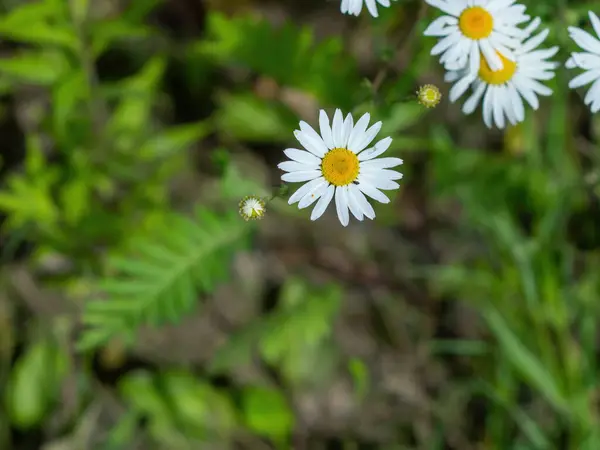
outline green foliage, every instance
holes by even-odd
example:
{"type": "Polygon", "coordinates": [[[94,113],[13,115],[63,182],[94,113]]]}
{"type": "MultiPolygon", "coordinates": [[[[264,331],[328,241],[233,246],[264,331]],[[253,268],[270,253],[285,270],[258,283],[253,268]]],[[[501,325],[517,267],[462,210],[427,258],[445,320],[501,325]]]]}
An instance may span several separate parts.
{"type": "Polygon", "coordinates": [[[87,349],[96,347],[122,334],[127,337],[140,326],[145,324],[157,326],[167,322],[175,323],[193,309],[202,293],[209,293],[226,277],[228,264],[232,251],[240,249],[246,239],[249,229],[234,211],[220,216],[204,208],[198,208],[193,220],[176,214],[167,219],[158,240],[156,234],[137,239],[130,256],[115,256],[109,262],[110,276],[99,282],[98,287],[108,298],[87,303],[82,322],[89,327],[80,340],[80,348],[87,349]]]}
{"type": "Polygon", "coordinates": [[[33,344],[16,362],[4,394],[6,410],[11,421],[14,425],[23,430],[37,427],[45,418],[51,407],[57,402],[62,383],[68,369],[68,363],[67,354],[54,342],[40,341],[33,344]]]}
{"type": "Polygon", "coordinates": [[[356,94],[361,85],[361,81],[357,74],[355,63],[345,52],[341,40],[335,37],[315,44],[313,34],[308,28],[299,28],[289,23],[278,29],[274,29],[268,21],[249,17],[230,18],[218,13],[211,13],[208,18],[208,39],[197,44],[196,49],[200,54],[210,56],[221,62],[240,64],[247,68],[263,75],[271,77],[281,84],[302,89],[313,94],[325,104],[350,110],[354,105],[352,94],[356,94]]]}
{"type": "MultiPolygon", "coordinates": [[[[125,378],[119,385],[119,389],[127,403],[131,408],[131,417],[147,417],[149,421],[149,431],[156,443],[174,448],[180,448],[182,444],[190,445],[193,441],[205,442],[216,437],[226,438],[235,430],[237,423],[236,412],[230,399],[225,394],[198,380],[187,372],[173,371],[154,375],[144,372],[133,373],[125,378]]],[[[113,444],[126,443],[120,435],[128,435],[125,425],[120,424],[109,437],[113,444]]]]}
{"type": "Polygon", "coordinates": [[[304,383],[308,380],[316,381],[328,375],[335,361],[336,354],[329,346],[332,330],[332,323],[340,307],[341,292],[335,285],[324,289],[312,288],[302,281],[292,277],[285,285],[279,300],[281,304],[274,312],[258,321],[250,324],[231,336],[226,344],[220,348],[211,363],[211,370],[215,373],[227,372],[248,361],[255,346],[266,362],[281,368],[282,372],[291,383],[304,383]]]}
{"type": "MultiPolygon", "coordinates": [[[[600,284],[596,202],[598,195],[597,119],[581,120],[563,68],[552,82],[553,98],[505,134],[484,132],[479,117],[455,119],[456,107],[443,102],[436,110],[425,110],[413,100],[417,85],[442,79],[422,33],[426,21],[413,22],[424,2],[404,0],[382,9],[379,19],[345,17],[350,35],[318,39],[313,28],[288,22],[281,26],[237,9],[260,1],[203,1],[208,10],[199,34],[183,20],[170,32],[160,28],[171,19],[168,1],[95,2],[88,0],[0,1],[0,37],[6,42],[0,62],[0,128],[7,133],[7,160],[0,184],[2,262],[0,324],[19,345],[19,355],[8,344],[0,354],[0,380],[5,408],[0,411],[0,448],[11,449],[11,428],[43,430],[47,449],[99,448],[109,450],[138,448],[207,449],[236,445],[257,449],[264,440],[286,449],[299,421],[293,406],[338,382],[348,386],[357,421],[373,411],[400,412],[392,425],[398,446],[416,440],[413,447],[437,449],[463,442],[471,401],[485,397],[485,420],[467,445],[504,449],[543,449],[596,450],[599,441],[597,340],[600,284]],[[391,193],[392,205],[376,205],[377,220],[336,234],[286,203],[288,187],[272,186],[281,174],[273,165],[281,150],[292,143],[299,116],[315,125],[310,115],[323,106],[383,121],[382,135],[394,137],[388,155],[404,158],[405,189],[391,193]],[[232,321],[210,321],[209,341],[183,342],[194,350],[224,343],[211,355],[162,363],[163,356],[136,340],[138,329],[155,333],[170,346],[172,328],[160,335],[164,324],[177,324],[206,300],[215,301],[204,319],[231,315],[232,321]],[[404,374],[382,373],[379,363],[401,352],[416,358],[404,367],[413,376],[427,371],[426,385],[440,394],[426,399],[414,422],[404,424],[396,390],[404,374]],[[122,374],[115,388],[97,382],[105,352],[122,339],[152,367],[128,373],[127,366],[107,369],[122,374]],[[338,347],[349,319],[368,329],[375,353],[363,360],[338,347]],[[270,198],[264,222],[245,224],[237,215],[237,201],[247,194],[270,198]],[[58,317],[78,332],[78,348],[40,339],[58,317]],[[262,314],[257,306],[272,284],[281,289],[274,309],[262,314]],[[413,323],[404,298],[413,294],[428,316],[413,323]],[[236,296],[230,311],[220,311],[223,282],[236,296]],[[342,301],[351,288],[361,316],[342,310],[342,301]],[[21,322],[35,315],[41,332],[33,339],[21,322]],[[22,150],[10,135],[25,136],[24,159],[14,166],[12,157],[22,150]],[[380,299],[392,295],[403,309],[398,316],[380,299]],[[449,325],[458,338],[432,339],[449,325]],[[114,394],[119,394],[121,417],[111,417],[114,394]],[[59,395],[65,386],[77,401],[71,406],[59,395]],[[231,276],[231,260],[238,255],[241,269],[231,276]],[[305,273],[328,284],[321,287],[308,282],[305,273]],[[376,321],[393,323],[388,337],[376,321]],[[238,312],[256,300],[254,315],[238,312]],[[4,315],[5,305],[16,308],[15,319],[4,315]],[[31,282],[12,271],[16,266],[31,276],[31,282]],[[34,251],[21,252],[21,241],[28,242],[34,251]],[[226,377],[233,387],[214,387],[226,377]],[[115,419],[109,431],[103,418],[115,419]]],[[[572,0],[553,3],[525,1],[532,15],[540,15],[564,53],[574,48],[565,28],[585,19],[594,2],[572,0]]],[[[343,435],[345,449],[357,443],[343,435]]],[[[340,4],[322,8],[337,13],[340,4]]]]}
{"type": "Polygon", "coordinates": [[[284,441],[290,435],[294,425],[294,416],[287,401],[278,390],[261,387],[252,387],[244,390],[242,397],[242,409],[246,426],[252,431],[262,436],[268,437],[279,443],[284,441]]]}
{"type": "Polygon", "coordinates": [[[250,94],[240,94],[238,95],[224,95],[219,98],[219,111],[215,118],[217,127],[230,137],[250,142],[264,142],[268,141],[285,142],[289,137],[289,130],[295,126],[295,116],[287,109],[279,104],[261,100],[250,94]]]}

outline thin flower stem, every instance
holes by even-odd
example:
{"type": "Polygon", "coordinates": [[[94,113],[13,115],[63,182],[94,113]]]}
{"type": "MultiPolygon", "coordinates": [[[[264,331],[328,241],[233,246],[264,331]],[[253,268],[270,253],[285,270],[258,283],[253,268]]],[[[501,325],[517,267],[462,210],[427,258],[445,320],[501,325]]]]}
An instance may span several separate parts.
{"type": "Polygon", "coordinates": [[[391,72],[392,66],[391,62],[397,59],[397,57],[405,51],[408,51],[414,42],[418,23],[423,19],[427,10],[427,3],[422,2],[416,19],[412,25],[410,31],[406,34],[401,34],[394,45],[395,51],[390,61],[383,66],[376,75],[372,83],[372,94],[375,96],[391,72]]]}
{"type": "Polygon", "coordinates": [[[105,103],[103,102],[100,90],[100,85],[93,58],[93,50],[89,44],[89,38],[85,31],[87,23],[87,18],[76,15],[76,0],[70,0],[69,5],[73,27],[78,39],[77,55],[84,73],[87,84],[87,104],[90,118],[92,122],[92,131],[96,142],[101,148],[104,137],[104,129],[108,115],[105,103]]]}

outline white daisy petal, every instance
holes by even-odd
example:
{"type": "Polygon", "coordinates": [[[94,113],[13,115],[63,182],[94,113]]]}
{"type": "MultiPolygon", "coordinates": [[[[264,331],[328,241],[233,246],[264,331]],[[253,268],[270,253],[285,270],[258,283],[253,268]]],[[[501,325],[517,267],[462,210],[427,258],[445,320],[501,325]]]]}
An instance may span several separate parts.
{"type": "Polygon", "coordinates": [[[313,170],[318,168],[319,164],[310,164],[310,165],[293,161],[286,161],[278,164],[278,168],[282,170],[287,172],[308,171],[313,170]]]}
{"type": "Polygon", "coordinates": [[[600,37],[600,20],[596,14],[589,10],[588,14],[593,27],[595,32],[598,37],[600,37]]]}
{"type": "Polygon", "coordinates": [[[313,154],[307,151],[290,148],[283,151],[291,160],[301,163],[308,164],[314,164],[318,165],[321,163],[321,159],[317,157],[313,154]]]}
{"type": "Polygon", "coordinates": [[[600,69],[593,69],[582,73],[571,80],[568,85],[570,89],[575,89],[583,86],[589,84],[595,80],[600,77],[600,69]]]}
{"type": "Polygon", "coordinates": [[[325,182],[320,184],[314,189],[310,192],[305,195],[298,203],[298,208],[303,209],[309,206],[319,199],[326,191],[328,186],[328,182],[325,182]]]}
{"type": "Polygon", "coordinates": [[[382,122],[377,122],[368,129],[366,131],[362,136],[358,143],[355,147],[350,148],[353,152],[358,153],[368,146],[379,132],[382,126],[382,122]]]}
{"type": "Polygon", "coordinates": [[[310,219],[313,221],[321,217],[330,203],[334,195],[335,189],[334,185],[328,185],[327,189],[323,195],[319,199],[317,203],[313,209],[311,213],[310,219]]]}
{"type": "Polygon", "coordinates": [[[360,15],[363,8],[363,4],[366,5],[367,9],[371,16],[378,17],[378,13],[377,4],[387,8],[387,7],[391,6],[390,0],[342,0],[341,2],[340,9],[343,14],[348,14],[356,16],[360,15]]]}
{"type": "Polygon", "coordinates": [[[318,155],[326,153],[328,149],[323,140],[321,136],[309,125],[306,122],[302,121],[300,123],[301,134],[310,141],[310,145],[318,152],[312,152],[318,155]]]}
{"type": "Polygon", "coordinates": [[[350,193],[349,186],[344,186],[345,192],[345,196],[347,197],[348,205],[350,211],[355,218],[361,222],[364,218],[364,214],[361,207],[356,199],[356,196],[350,193]]]}
{"type": "Polygon", "coordinates": [[[319,143],[312,141],[310,137],[301,131],[297,130],[294,133],[294,134],[299,143],[307,150],[311,153],[318,157],[324,156],[325,152],[319,145],[319,143]]]}
{"type": "Polygon", "coordinates": [[[361,192],[375,200],[385,204],[390,203],[390,199],[376,188],[369,184],[365,183],[362,183],[357,186],[361,192]]]}
{"type": "Polygon", "coordinates": [[[349,223],[349,214],[348,199],[346,195],[346,187],[337,187],[335,190],[335,202],[337,215],[340,222],[343,226],[347,226],[349,223]]]}
{"type": "Polygon", "coordinates": [[[333,120],[332,129],[333,141],[334,147],[338,148],[342,148],[344,145],[343,141],[344,133],[344,124],[343,115],[340,109],[336,109],[333,120]]]}
{"type": "Polygon", "coordinates": [[[298,189],[295,193],[291,195],[288,201],[290,205],[299,201],[306,195],[318,188],[323,184],[327,185],[328,184],[322,176],[318,178],[313,180],[305,184],[298,189]]]}
{"type": "Polygon", "coordinates": [[[343,148],[348,148],[348,141],[354,127],[352,115],[350,114],[349,113],[344,121],[342,136],[342,145],[339,146],[343,148]]]}
{"type": "Polygon", "coordinates": [[[441,10],[443,12],[452,16],[457,17],[463,9],[467,7],[468,3],[464,0],[449,1],[445,0],[425,0],[426,3],[441,10]]]}
{"type": "Polygon", "coordinates": [[[325,111],[324,110],[320,110],[319,118],[319,122],[321,134],[324,142],[329,149],[334,149],[334,144],[329,119],[325,111]]]}
{"type": "Polygon", "coordinates": [[[375,0],[364,0],[368,10],[373,17],[378,17],[377,5],[376,4],[375,0]]]}
{"type": "Polygon", "coordinates": [[[391,157],[382,158],[378,159],[365,161],[361,164],[361,168],[378,169],[385,169],[395,167],[403,164],[403,160],[399,158],[391,157]]]}
{"type": "MultiPolygon", "coordinates": [[[[585,70],[572,79],[569,84],[570,88],[575,89],[590,84],[592,84],[585,95],[584,102],[589,107],[591,112],[596,114],[600,109],[600,40],[583,30],[575,27],[568,27],[569,34],[578,46],[582,48],[585,52],[573,52],[566,63],[566,67],[570,69],[578,68],[585,70]]],[[[600,39],[600,19],[593,12],[589,11],[589,18],[595,33],[600,39]]],[[[539,86],[531,86],[536,92],[540,91],[539,86]]]]}
{"type": "Polygon", "coordinates": [[[365,161],[373,159],[387,151],[392,142],[392,137],[386,137],[378,142],[374,147],[365,150],[358,154],[359,161],[365,161]]]}
{"type": "Polygon", "coordinates": [[[364,215],[368,218],[372,220],[375,218],[375,212],[373,208],[364,195],[356,185],[351,184],[348,186],[349,190],[349,195],[354,198],[361,209],[364,215]]]}
{"type": "Polygon", "coordinates": [[[289,182],[300,182],[309,181],[321,176],[321,171],[317,170],[308,170],[306,171],[299,171],[287,173],[281,176],[282,181],[289,182]]]}
{"type": "Polygon", "coordinates": [[[378,178],[374,176],[366,174],[368,175],[360,175],[358,179],[360,183],[361,182],[365,182],[370,184],[374,186],[375,188],[383,190],[393,190],[399,188],[399,184],[389,179],[382,178],[378,178]]]}
{"type": "Polygon", "coordinates": [[[364,135],[369,123],[370,119],[370,113],[365,113],[357,122],[354,127],[350,135],[348,142],[348,148],[352,149],[356,147],[363,135],[364,135]]]}
{"type": "Polygon", "coordinates": [[[450,32],[458,30],[457,23],[458,25],[458,21],[456,18],[449,16],[441,16],[433,21],[426,29],[424,32],[424,36],[447,36],[450,32]]]}
{"type": "Polygon", "coordinates": [[[379,169],[365,168],[361,170],[361,174],[377,177],[382,179],[397,180],[402,179],[403,175],[395,170],[383,169],[379,169]]]}

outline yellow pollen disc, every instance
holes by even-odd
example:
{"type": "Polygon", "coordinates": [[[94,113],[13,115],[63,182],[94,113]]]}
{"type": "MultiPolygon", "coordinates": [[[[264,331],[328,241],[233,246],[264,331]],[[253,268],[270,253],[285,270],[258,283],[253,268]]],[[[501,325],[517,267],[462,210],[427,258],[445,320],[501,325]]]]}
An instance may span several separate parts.
{"type": "Polygon", "coordinates": [[[478,6],[474,7],[469,7],[462,12],[459,18],[459,27],[463,34],[465,36],[471,39],[476,40],[482,39],[488,37],[491,33],[493,29],[493,18],[490,13],[483,8],[478,6]]]}
{"type": "Polygon", "coordinates": [[[356,154],[349,150],[344,148],[334,148],[325,155],[322,160],[321,168],[323,176],[328,182],[336,186],[345,186],[355,181],[358,176],[359,170],[359,161],[356,154]]]}
{"type": "Polygon", "coordinates": [[[516,63],[506,58],[501,54],[497,52],[503,64],[503,69],[496,71],[492,71],[483,55],[480,56],[480,61],[479,77],[488,84],[495,85],[501,85],[512,79],[517,67],[516,63]]]}
{"type": "Polygon", "coordinates": [[[438,88],[434,85],[428,84],[427,85],[421,86],[417,92],[418,101],[424,106],[428,108],[434,107],[441,101],[442,95],[438,88]]]}

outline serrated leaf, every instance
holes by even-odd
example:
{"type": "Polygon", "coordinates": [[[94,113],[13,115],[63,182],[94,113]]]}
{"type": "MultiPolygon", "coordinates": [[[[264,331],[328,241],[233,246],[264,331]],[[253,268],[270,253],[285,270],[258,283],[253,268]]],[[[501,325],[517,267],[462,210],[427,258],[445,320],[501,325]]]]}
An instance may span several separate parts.
{"type": "MultiPolygon", "coordinates": [[[[226,267],[234,249],[243,246],[249,228],[233,214],[218,215],[201,208],[195,221],[175,215],[169,221],[169,227],[158,235],[151,233],[140,240],[135,246],[136,258],[121,256],[118,261],[121,267],[127,266],[129,259],[136,270],[126,270],[99,282],[97,288],[109,295],[104,301],[92,301],[87,304],[83,316],[83,322],[89,325],[88,332],[104,328],[108,331],[103,336],[119,335],[125,331],[132,331],[145,324],[155,326],[179,320],[194,307],[200,294],[210,289],[227,275],[226,267]]],[[[87,332],[83,332],[82,340],[85,341],[87,332]]]]}

